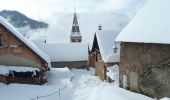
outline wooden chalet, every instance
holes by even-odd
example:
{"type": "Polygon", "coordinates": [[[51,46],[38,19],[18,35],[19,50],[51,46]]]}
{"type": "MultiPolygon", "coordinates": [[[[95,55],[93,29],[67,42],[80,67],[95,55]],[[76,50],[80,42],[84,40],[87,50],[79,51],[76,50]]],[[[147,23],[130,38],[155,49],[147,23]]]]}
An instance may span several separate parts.
{"type": "Polygon", "coordinates": [[[15,30],[15,28],[4,19],[5,18],[0,17],[0,80],[1,82],[10,83],[24,83],[37,84],[41,84],[45,82],[47,82],[46,71],[48,71],[50,68],[50,60],[48,56],[41,51],[30,41],[26,38],[22,36],[19,32],[15,30]],[[28,71],[23,69],[29,69],[28,71]],[[5,72],[4,70],[5,68],[5,72]]]}

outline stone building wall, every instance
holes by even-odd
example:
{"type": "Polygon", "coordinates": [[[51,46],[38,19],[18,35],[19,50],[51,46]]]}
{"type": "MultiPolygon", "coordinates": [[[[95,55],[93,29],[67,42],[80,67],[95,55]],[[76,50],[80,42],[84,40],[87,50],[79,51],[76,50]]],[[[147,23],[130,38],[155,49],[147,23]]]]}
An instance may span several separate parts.
{"type": "Polygon", "coordinates": [[[71,68],[86,68],[87,66],[87,61],[68,61],[64,62],[51,62],[51,66],[57,68],[62,68],[66,67],[71,68]]]}
{"type": "Polygon", "coordinates": [[[95,64],[95,73],[98,77],[99,75],[99,77],[102,81],[106,80],[106,67],[102,61],[97,61],[95,64]]]}
{"type": "Polygon", "coordinates": [[[82,37],[80,36],[71,36],[70,38],[70,42],[82,42],[82,37]]]}
{"type": "Polygon", "coordinates": [[[170,50],[170,45],[166,44],[153,44],[135,43],[122,43],[121,45],[120,64],[120,86],[131,90],[132,91],[142,93],[149,96],[158,98],[170,96],[170,50]]]}
{"type": "Polygon", "coordinates": [[[89,66],[95,68],[95,63],[96,59],[95,61],[96,57],[95,59],[95,55],[96,54],[92,53],[90,54],[89,55],[89,66]]]}
{"type": "Polygon", "coordinates": [[[95,68],[96,57],[96,53],[90,53],[89,56],[89,66],[95,68]]]}

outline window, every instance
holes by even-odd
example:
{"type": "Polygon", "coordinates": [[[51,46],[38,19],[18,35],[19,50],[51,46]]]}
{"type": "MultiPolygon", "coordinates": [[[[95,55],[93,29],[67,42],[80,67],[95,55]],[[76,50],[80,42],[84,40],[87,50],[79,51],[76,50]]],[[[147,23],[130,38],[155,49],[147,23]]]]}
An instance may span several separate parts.
{"type": "Polygon", "coordinates": [[[75,42],[75,39],[72,39],[72,42],[75,42]]]}
{"type": "Polygon", "coordinates": [[[0,35],[0,46],[4,46],[4,39],[2,35],[0,35]]]}
{"type": "Polygon", "coordinates": [[[78,42],[81,42],[81,39],[78,39],[78,42]]]}

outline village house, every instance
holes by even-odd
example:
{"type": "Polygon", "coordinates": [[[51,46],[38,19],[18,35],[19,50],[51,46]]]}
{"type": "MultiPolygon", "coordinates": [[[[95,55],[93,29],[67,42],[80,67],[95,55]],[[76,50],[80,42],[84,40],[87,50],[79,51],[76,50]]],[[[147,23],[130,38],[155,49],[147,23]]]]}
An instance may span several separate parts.
{"type": "Polygon", "coordinates": [[[54,67],[59,68],[65,67],[72,68],[82,68],[87,67],[88,63],[88,44],[86,43],[46,43],[43,41],[33,41],[38,48],[44,52],[49,55],[51,61],[51,65],[54,67]]]}
{"type": "Polygon", "coordinates": [[[0,17],[0,82],[9,83],[22,83],[39,84],[43,84],[41,83],[47,82],[46,71],[48,71],[50,68],[50,60],[48,56],[41,51],[30,41],[24,37],[17,31],[16,31],[12,25],[7,22],[4,18],[0,17]]]}
{"type": "Polygon", "coordinates": [[[89,57],[89,66],[91,66],[95,68],[96,74],[97,75],[99,76],[101,80],[108,80],[106,81],[111,82],[115,80],[110,80],[113,78],[111,77],[107,74],[109,67],[110,67],[116,64],[119,64],[119,55],[120,47],[119,43],[116,43],[115,40],[117,36],[120,31],[118,30],[103,30],[102,31],[101,26],[99,26],[99,30],[95,33],[92,47],[89,57]]]}
{"type": "Polygon", "coordinates": [[[144,6],[137,14],[132,20],[118,36],[116,40],[116,41],[121,42],[120,64],[120,87],[122,87],[130,90],[135,92],[142,93],[149,96],[159,98],[166,97],[170,97],[170,38],[169,40],[170,34],[170,13],[166,10],[170,9],[170,5],[169,7],[170,1],[168,0],[148,0],[144,6]]]}

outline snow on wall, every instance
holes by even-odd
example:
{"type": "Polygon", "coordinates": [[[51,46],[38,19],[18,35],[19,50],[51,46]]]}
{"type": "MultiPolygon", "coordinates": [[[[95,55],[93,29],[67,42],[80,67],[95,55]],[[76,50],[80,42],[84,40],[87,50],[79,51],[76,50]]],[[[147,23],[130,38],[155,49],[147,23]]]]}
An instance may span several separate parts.
{"type": "Polygon", "coordinates": [[[46,43],[39,41],[33,41],[37,46],[37,47],[50,56],[51,62],[69,61],[87,61],[88,59],[88,44],[86,43],[46,43]]]}
{"type": "Polygon", "coordinates": [[[47,56],[49,55],[47,55],[43,52],[38,49],[31,41],[24,37],[17,31],[15,29],[11,24],[4,19],[5,18],[0,17],[0,24],[1,24],[6,27],[9,31],[17,37],[30,48],[35,52],[42,58],[49,63],[50,66],[50,58],[47,56]]]}
{"type": "Polygon", "coordinates": [[[20,66],[8,66],[0,65],[0,73],[1,75],[5,75],[9,73],[9,69],[10,70],[18,72],[24,72],[31,71],[35,72],[36,71],[41,71],[37,68],[26,67],[20,66]]]}
{"type": "Polygon", "coordinates": [[[107,72],[106,75],[108,76],[113,80],[115,81],[113,82],[119,83],[119,66],[118,65],[114,65],[112,66],[107,68],[107,72]]]}
{"type": "Polygon", "coordinates": [[[170,0],[148,0],[144,6],[143,7],[132,20],[118,36],[116,40],[116,41],[131,42],[148,43],[157,43],[166,44],[170,44],[170,38],[169,40],[170,34],[170,12],[166,10],[170,9],[169,3],[170,5],[170,0]]]}
{"type": "Polygon", "coordinates": [[[110,62],[119,62],[119,58],[120,54],[119,55],[120,51],[120,44],[118,43],[116,43],[117,48],[118,46],[118,51],[117,53],[113,53],[114,51],[113,52],[113,48],[115,45],[115,40],[120,31],[118,30],[99,30],[101,31],[97,31],[96,34],[99,47],[102,58],[103,61],[107,63],[110,62]]]}
{"type": "Polygon", "coordinates": [[[112,51],[105,60],[105,62],[119,62],[120,60],[120,50],[116,53],[115,53],[112,51]]]}

